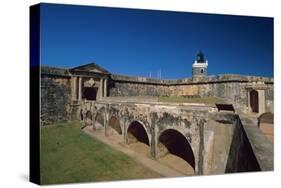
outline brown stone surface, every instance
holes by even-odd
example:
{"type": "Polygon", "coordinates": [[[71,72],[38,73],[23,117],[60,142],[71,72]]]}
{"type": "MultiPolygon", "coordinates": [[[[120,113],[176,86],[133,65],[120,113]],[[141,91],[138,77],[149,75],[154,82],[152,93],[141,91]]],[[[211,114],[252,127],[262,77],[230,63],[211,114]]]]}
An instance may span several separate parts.
{"type": "Polygon", "coordinates": [[[269,123],[261,123],[260,126],[260,128],[262,132],[268,139],[272,144],[274,141],[274,128],[273,124],[269,123]]]}

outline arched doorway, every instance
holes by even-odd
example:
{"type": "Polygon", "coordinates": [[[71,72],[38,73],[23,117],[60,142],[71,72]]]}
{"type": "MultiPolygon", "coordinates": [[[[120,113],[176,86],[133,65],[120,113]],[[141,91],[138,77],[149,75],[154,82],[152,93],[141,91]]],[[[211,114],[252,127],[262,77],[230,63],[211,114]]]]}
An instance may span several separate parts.
{"type": "Polygon", "coordinates": [[[90,111],[87,111],[86,114],[86,119],[88,119],[92,120],[92,115],[90,111]]]}
{"type": "Polygon", "coordinates": [[[143,125],[139,122],[137,121],[133,121],[129,126],[127,130],[127,143],[131,149],[135,150],[137,152],[141,153],[145,155],[149,155],[150,153],[150,144],[148,135],[146,130],[143,125]]]}
{"type": "Polygon", "coordinates": [[[258,92],[255,90],[251,90],[250,93],[250,106],[252,110],[252,112],[260,113],[259,112],[259,105],[258,96],[258,92]]]}
{"type": "Polygon", "coordinates": [[[87,100],[96,100],[98,89],[97,87],[84,87],[83,90],[83,98],[85,98],[87,100]]]}
{"type": "Polygon", "coordinates": [[[114,116],[112,116],[109,120],[107,129],[106,130],[106,134],[107,136],[118,135],[122,135],[122,129],[120,125],[120,122],[118,118],[114,116]]]}
{"type": "Polygon", "coordinates": [[[265,113],[263,113],[263,114],[259,116],[258,121],[258,126],[263,134],[267,137],[267,138],[272,144],[274,141],[274,117],[273,113],[269,112],[265,113]]]}
{"type": "Polygon", "coordinates": [[[164,155],[160,156],[159,161],[166,164],[167,165],[172,167],[179,171],[185,173],[183,174],[193,175],[195,172],[195,160],[192,148],[184,135],[178,131],[173,129],[167,129],[159,136],[158,151],[160,152],[164,150],[164,155]]]}

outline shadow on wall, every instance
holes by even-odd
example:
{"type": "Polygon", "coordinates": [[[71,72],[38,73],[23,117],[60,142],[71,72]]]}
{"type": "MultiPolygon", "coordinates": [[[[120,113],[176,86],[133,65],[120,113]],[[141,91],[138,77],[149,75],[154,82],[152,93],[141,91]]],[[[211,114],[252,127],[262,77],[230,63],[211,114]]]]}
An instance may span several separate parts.
{"type": "Polygon", "coordinates": [[[104,116],[105,110],[106,109],[102,108],[97,112],[96,116],[95,121],[102,125],[103,127],[104,125],[104,116]]]}
{"type": "Polygon", "coordinates": [[[150,145],[149,143],[149,139],[147,133],[142,124],[136,121],[132,122],[129,126],[127,131],[128,137],[128,142],[129,144],[135,142],[141,142],[149,146],[150,145]]]}
{"type": "Polygon", "coordinates": [[[238,117],[235,121],[236,126],[235,127],[233,136],[232,141],[229,152],[226,166],[225,173],[246,172],[261,171],[261,169],[259,165],[247,136],[239,118],[238,117]]]}
{"type": "Polygon", "coordinates": [[[108,126],[106,130],[106,135],[109,136],[114,134],[115,135],[122,135],[122,129],[120,125],[119,119],[117,117],[113,116],[112,116],[109,121],[108,124],[108,126]]]}
{"type": "Polygon", "coordinates": [[[169,130],[166,130],[161,134],[159,138],[159,142],[165,146],[171,154],[173,154],[183,159],[189,164],[192,166],[193,170],[195,170],[195,161],[192,149],[189,143],[185,137],[181,133],[177,131],[172,129],[167,129],[169,130]]]}

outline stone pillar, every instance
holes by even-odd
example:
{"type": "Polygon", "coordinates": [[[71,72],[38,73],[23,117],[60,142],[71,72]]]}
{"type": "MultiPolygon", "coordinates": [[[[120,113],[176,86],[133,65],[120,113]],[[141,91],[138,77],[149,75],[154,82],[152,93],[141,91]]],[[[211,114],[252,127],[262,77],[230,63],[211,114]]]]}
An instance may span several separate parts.
{"type": "Polygon", "coordinates": [[[98,88],[97,95],[96,99],[99,100],[102,98],[102,80],[101,78],[99,84],[98,88]]]}
{"type": "Polygon", "coordinates": [[[104,97],[107,97],[107,79],[104,79],[104,97]]]}
{"type": "Polygon", "coordinates": [[[76,87],[77,83],[77,77],[73,77],[72,80],[72,100],[77,100],[77,85],[76,87]]]}
{"type": "Polygon", "coordinates": [[[78,96],[78,100],[81,100],[82,98],[82,77],[79,77],[79,87],[78,96]]]}
{"type": "Polygon", "coordinates": [[[260,115],[261,114],[265,112],[265,97],[264,90],[258,90],[258,97],[259,111],[260,115]]]}
{"type": "Polygon", "coordinates": [[[122,131],[123,143],[126,144],[126,136],[124,135],[126,135],[125,131],[126,133],[125,119],[123,115],[122,114],[121,112],[120,120],[120,124],[122,131]]]}
{"type": "Polygon", "coordinates": [[[252,112],[252,110],[250,104],[250,91],[248,88],[247,93],[247,102],[248,112],[252,112]]]}
{"type": "Polygon", "coordinates": [[[104,86],[104,80],[102,77],[100,80],[100,88],[99,86],[100,91],[100,95],[101,97],[100,98],[104,97],[104,88],[103,90],[104,86]]]}
{"type": "Polygon", "coordinates": [[[151,136],[150,151],[150,156],[152,159],[156,159],[157,155],[157,144],[158,146],[157,140],[158,136],[157,132],[158,130],[156,125],[155,124],[151,124],[151,136]]]}
{"type": "Polygon", "coordinates": [[[105,122],[104,126],[105,128],[105,136],[108,136],[108,132],[109,126],[108,128],[109,116],[109,105],[106,105],[105,112],[105,120],[104,118],[105,122]]]}

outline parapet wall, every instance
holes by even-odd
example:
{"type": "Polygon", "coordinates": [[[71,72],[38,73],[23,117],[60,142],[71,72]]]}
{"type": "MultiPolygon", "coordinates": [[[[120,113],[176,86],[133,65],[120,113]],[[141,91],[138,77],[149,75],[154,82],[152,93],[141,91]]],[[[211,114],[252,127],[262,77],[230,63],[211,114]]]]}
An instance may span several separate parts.
{"type": "Polygon", "coordinates": [[[260,82],[273,83],[273,78],[268,77],[252,76],[247,76],[235,74],[231,74],[213,75],[203,77],[189,78],[180,79],[174,80],[156,79],[152,78],[142,77],[127,76],[123,75],[112,74],[111,77],[112,80],[122,82],[141,83],[145,84],[164,85],[170,86],[173,85],[199,84],[229,82],[260,82]]]}
{"type": "MultiPolygon", "coordinates": [[[[273,170],[273,146],[265,136],[258,128],[256,120],[232,113],[224,113],[220,112],[220,113],[209,114],[209,118],[218,122],[217,125],[213,126],[209,123],[206,130],[213,132],[214,140],[219,140],[220,145],[214,141],[213,146],[208,148],[213,148],[210,153],[213,157],[211,161],[211,170],[208,170],[210,174],[234,173],[237,172],[264,171],[269,171],[273,170]]],[[[212,143],[212,138],[210,142],[208,139],[208,143],[212,143]]],[[[204,136],[207,137],[207,134],[204,136]]]]}
{"type": "Polygon", "coordinates": [[[142,77],[133,77],[118,75],[111,75],[111,80],[109,90],[109,95],[112,96],[184,96],[188,95],[211,96],[222,98],[242,106],[247,106],[247,93],[246,86],[250,84],[254,84],[263,83],[266,87],[265,91],[266,111],[273,112],[273,78],[252,76],[244,76],[240,75],[226,74],[227,75],[210,76],[204,77],[190,78],[175,80],[161,80],[142,77]]]}

